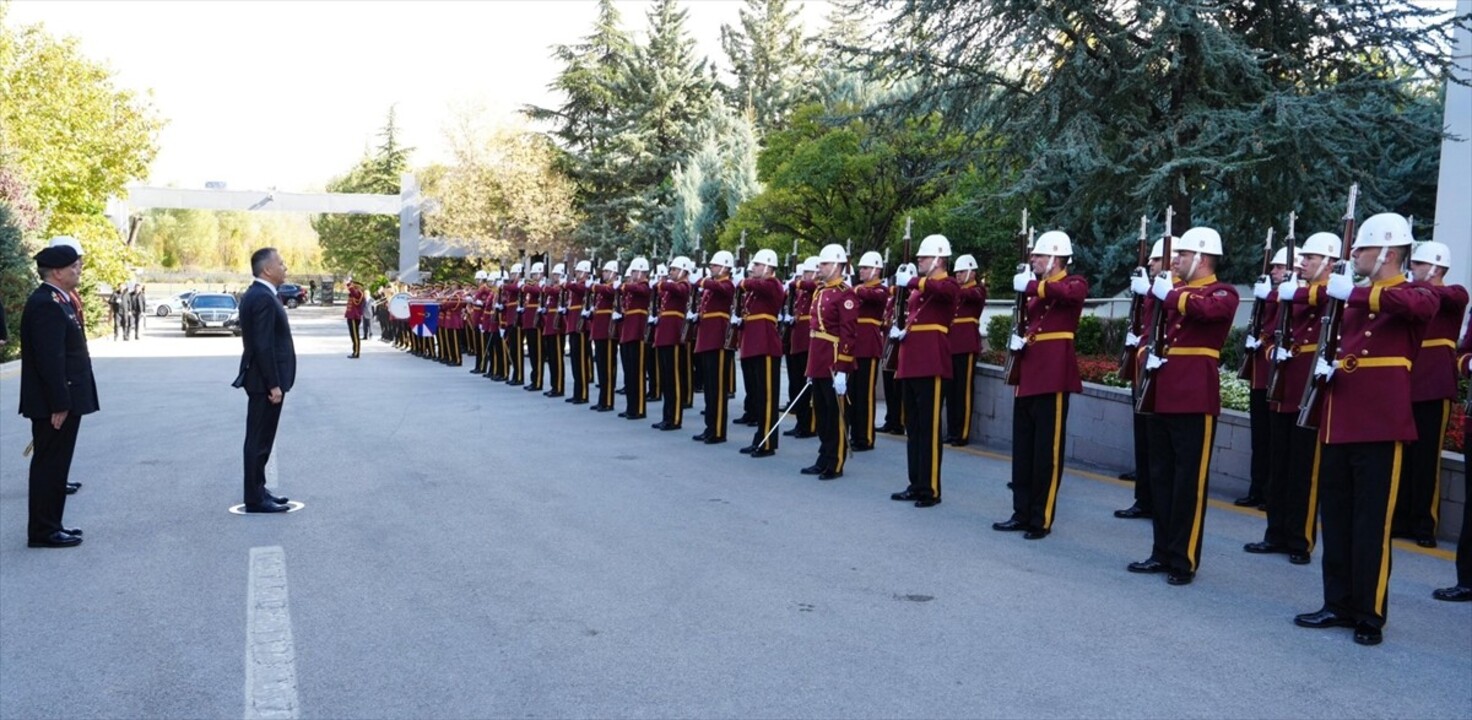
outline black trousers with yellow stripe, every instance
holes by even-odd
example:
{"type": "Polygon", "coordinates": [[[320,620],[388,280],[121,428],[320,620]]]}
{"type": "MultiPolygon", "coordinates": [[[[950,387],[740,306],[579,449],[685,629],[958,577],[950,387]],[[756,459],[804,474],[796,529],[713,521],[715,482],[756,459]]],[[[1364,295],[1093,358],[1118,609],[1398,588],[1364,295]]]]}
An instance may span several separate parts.
{"type": "Polygon", "coordinates": [[[490,378],[504,378],[507,372],[506,368],[505,345],[500,332],[485,332],[485,349],[487,360],[484,372],[490,378]]]}
{"type": "Polygon", "coordinates": [[[971,435],[975,361],[975,353],[958,353],[952,355],[952,379],[948,382],[946,403],[947,409],[947,439],[961,445],[969,444],[971,435]]]}
{"type": "Polygon", "coordinates": [[[803,394],[801,398],[797,397],[806,382],[807,352],[790,354],[786,355],[786,370],[788,385],[788,403],[793,405],[790,413],[796,420],[796,429],[800,434],[809,435],[816,433],[816,422],[813,412],[812,394],[803,394]]]}
{"type": "Polygon", "coordinates": [[[1266,484],[1267,524],[1264,541],[1282,547],[1292,553],[1310,553],[1314,550],[1317,531],[1320,452],[1316,431],[1299,427],[1296,422],[1297,413],[1270,412],[1267,419],[1270,436],[1268,451],[1270,476],[1266,484]]]}
{"type": "Polygon", "coordinates": [[[660,365],[657,361],[657,350],[651,342],[646,342],[645,356],[655,361],[647,362],[645,379],[647,383],[645,392],[647,400],[651,402],[658,402],[663,400],[663,388],[660,365]]]}
{"type": "Polygon", "coordinates": [[[354,319],[348,319],[347,323],[351,340],[352,352],[352,357],[359,357],[361,348],[361,340],[357,331],[359,321],[354,319]]]}
{"type": "Polygon", "coordinates": [[[748,397],[756,401],[751,411],[757,422],[752,446],[765,450],[775,450],[778,446],[779,432],[771,432],[780,414],[779,390],[781,386],[780,369],[780,357],[774,356],[743,357],[741,361],[748,397]]]}
{"type": "Polygon", "coordinates": [[[1327,444],[1320,450],[1321,464],[1322,564],[1325,607],[1343,617],[1382,628],[1386,621],[1391,560],[1390,534],[1404,450],[1401,442],[1327,444]]]}
{"type": "Polygon", "coordinates": [[[590,349],[587,338],[587,334],[583,332],[574,332],[566,335],[570,354],[569,363],[572,382],[571,397],[575,403],[586,403],[589,399],[589,389],[592,366],[590,356],[590,349]]]}
{"type": "Polygon", "coordinates": [[[1156,413],[1148,419],[1153,525],[1153,545],[1151,557],[1176,572],[1196,572],[1199,566],[1205,511],[1207,501],[1208,473],[1217,418],[1204,414],[1170,414],[1156,413]]]}
{"type": "Polygon", "coordinates": [[[904,433],[906,416],[902,396],[902,383],[895,378],[895,373],[881,370],[883,387],[886,398],[886,411],[883,426],[888,429],[896,429],[900,433],[904,433]]]}
{"type": "Polygon", "coordinates": [[[875,439],[876,399],[875,395],[878,372],[878,358],[855,358],[856,369],[849,377],[848,410],[848,421],[852,443],[855,449],[866,449],[872,447],[875,439]]]}
{"type": "Polygon", "coordinates": [[[614,408],[618,372],[618,341],[612,337],[607,339],[594,341],[594,361],[599,389],[598,407],[614,408]]]}
{"type": "Polygon", "coordinates": [[[540,329],[522,329],[526,347],[526,354],[530,370],[530,380],[527,386],[534,390],[543,390],[543,344],[540,329]]]}
{"type": "Polygon", "coordinates": [[[846,397],[836,394],[833,378],[816,378],[811,380],[815,422],[820,443],[816,467],[836,473],[842,473],[849,450],[849,443],[846,414],[846,397]]]}
{"type": "Polygon", "coordinates": [[[1271,412],[1266,389],[1252,389],[1249,396],[1250,444],[1250,464],[1249,468],[1250,480],[1248,496],[1255,498],[1267,498],[1270,494],[1269,485],[1272,479],[1270,454],[1271,440],[1269,430],[1271,412]]]}
{"type": "Polygon", "coordinates": [[[919,498],[941,498],[941,417],[944,381],[939,377],[899,379],[904,415],[907,420],[907,464],[910,493],[919,498]]]}
{"type": "Polygon", "coordinates": [[[1395,535],[1404,535],[1420,539],[1434,539],[1439,521],[1441,454],[1451,409],[1451,399],[1415,402],[1411,405],[1417,432],[1417,441],[1406,444],[1392,531],[1395,535]]]}
{"type": "Polygon", "coordinates": [[[728,402],[727,391],[730,352],[723,349],[716,349],[696,354],[696,358],[702,373],[705,414],[705,434],[708,439],[719,440],[726,440],[728,402]]]}
{"type": "Polygon", "coordinates": [[[644,381],[646,369],[646,343],[641,339],[620,344],[620,353],[622,361],[624,377],[627,379],[625,385],[626,415],[633,417],[644,417],[646,410],[646,402],[644,381]]]}
{"type": "Polygon", "coordinates": [[[542,352],[546,364],[549,389],[553,396],[560,396],[565,394],[565,386],[566,364],[564,360],[564,336],[560,334],[542,336],[542,352]]]}
{"type": "Polygon", "coordinates": [[[1013,419],[1013,460],[1012,464],[1013,520],[1024,524],[1031,530],[1050,531],[1054,520],[1057,496],[1063,472],[1069,393],[1060,392],[1014,398],[1013,419]]]}
{"type": "Polygon", "coordinates": [[[508,382],[513,385],[522,385],[525,381],[525,376],[523,358],[524,353],[521,330],[519,326],[514,325],[503,328],[504,342],[507,353],[509,374],[508,382]]]}
{"type": "Polygon", "coordinates": [[[1133,492],[1135,507],[1153,511],[1153,497],[1150,491],[1151,486],[1150,479],[1148,414],[1133,413],[1133,451],[1135,462],[1135,478],[1133,492]]]}
{"type": "Polygon", "coordinates": [[[662,410],[662,420],[664,424],[677,427],[682,426],[683,412],[683,400],[685,374],[680,366],[682,344],[660,346],[655,348],[659,366],[659,376],[661,380],[661,395],[664,399],[662,410]]]}
{"type": "MultiPolygon", "coordinates": [[[[1465,501],[1472,498],[1472,474],[1464,473],[1464,498],[1461,530],[1457,546],[1456,563],[1457,585],[1463,587],[1472,587],[1472,502],[1465,501]]],[[[1467,446],[1464,442],[1463,459],[1464,468],[1468,466],[1468,457],[1467,446]]]]}

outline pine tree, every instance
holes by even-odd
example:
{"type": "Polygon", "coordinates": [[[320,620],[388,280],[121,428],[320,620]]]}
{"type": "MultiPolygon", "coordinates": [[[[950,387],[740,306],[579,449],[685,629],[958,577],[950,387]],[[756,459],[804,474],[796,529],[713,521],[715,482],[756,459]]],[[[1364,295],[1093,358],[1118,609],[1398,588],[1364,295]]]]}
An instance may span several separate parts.
{"type": "Polygon", "coordinates": [[[746,0],[745,7],[739,11],[740,26],[722,25],[721,42],[737,84],[727,92],[727,101],[734,107],[751,112],[760,133],[781,128],[795,108],[813,99],[813,81],[818,60],[809,49],[798,18],[802,5],[791,7],[786,0],[746,0]]]}
{"type": "Polygon", "coordinates": [[[698,147],[675,171],[673,179],[675,202],[672,236],[675,247],[713,249],[713,240],[742,204],[762,190],[757,177],[758,146],[755,127],[749,117],[735,112],[724,104],[714,103],[707,116],[696,129],[698,147]]]}
{"type": "MultiPolygon", "coordinates": [[[[397,216],[324,214],[312,218],[312,225],[318,234],[323,253],[323,264],[331,270],[354,274],[364,279],[381,277],[386,270],[398,267],[399,223],[397,216]]],[[[408,168],[408,156],[412,149],[399,143],[395,111],[390,108],[386,124],[379,134],[381,141],[377,148],[368,153],[346,174],[329,182],[326,188],[327,192],[394,194],[400,193],[401,176],[408,168]]]]}

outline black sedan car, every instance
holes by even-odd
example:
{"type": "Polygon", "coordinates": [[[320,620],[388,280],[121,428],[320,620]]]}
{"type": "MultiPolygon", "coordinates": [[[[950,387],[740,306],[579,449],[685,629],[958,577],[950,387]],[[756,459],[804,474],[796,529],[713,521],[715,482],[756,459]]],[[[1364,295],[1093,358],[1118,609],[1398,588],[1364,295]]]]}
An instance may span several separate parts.
{"type": "Polygon", "coordinates": [[[287,307],[293,309],[307,302],[308,289],[304,287],[296,284],[287,283],[279,286],[277,290],[279,299],[287,307]]]}
{"type": "Polygon", "coordinates": [[[182,328],[186,336],[193,336],[200,332],[229,332],[237,336],[241,334],[237,301],[233,295],[219,293],[201,293],[196,295],[181,314],[182,328]]]}

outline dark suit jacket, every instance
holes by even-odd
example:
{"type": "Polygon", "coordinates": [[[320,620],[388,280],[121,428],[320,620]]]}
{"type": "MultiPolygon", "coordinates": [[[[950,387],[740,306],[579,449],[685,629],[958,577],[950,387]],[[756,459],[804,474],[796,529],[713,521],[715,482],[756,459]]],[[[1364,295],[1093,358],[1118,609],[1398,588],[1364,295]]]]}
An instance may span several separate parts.
{"type": "Polygon", "coordinates": [[[296,369],[296,357],[287,315],[276,294],[260,282],[253,282],[241,298],[239,314],[244,350],[238,375],[233,385],[244,388],[248,393],[268,393],[272,387],[280,387],[283,393],[292,390],[296,369]]]}
{"type": "Polygon", "coordinates": [[[47,419],[53,413],[65,411],[78,415],[90,414],[100,408],[84,330],[69,295],[43,283],[29,297],[23,311],[20,325],[21,357],[20,414],[33,419],[47,419]]]}

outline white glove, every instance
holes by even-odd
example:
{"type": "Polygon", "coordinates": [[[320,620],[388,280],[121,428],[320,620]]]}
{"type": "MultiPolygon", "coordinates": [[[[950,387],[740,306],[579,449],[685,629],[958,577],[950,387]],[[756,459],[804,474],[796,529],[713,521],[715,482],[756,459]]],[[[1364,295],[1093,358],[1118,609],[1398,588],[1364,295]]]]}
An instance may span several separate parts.
{"type": "Polygon", "coordinates": [[[588,318],[592,316],[592,311],[585,309],[580,313],[583,318],[588,318]]]}
{"type": "Polygon", "coordinates": [[[699,318],[699,314],[694,312],[687,312],[686,319],[691,322],[696,322],[699,318]]]}
{"type": "Polygon", "coordinates": [[[474,300],[474,305],[477,307],[483,307],[484,305],[483,301],[478,300],[474,300]]]}
{"type": "Polygon", "coordinates": [[[1033,274],[1030,272],[1022,272],[1015,275],[1013,279],[1013,287],[1015,292],[1019,293],[1023,293],[1027,291],[1028,286],[1033,279],[1033,274]]]}
{"type": "Polygon", "coordinates": [[[731,277],[734,284],[738,285],[745,281],[745,272],[739,269],[733,272],[731,277]]]}
{"type": "Polygon", "coordinates": [[[740,327],[745,319],[739,316],[731,319],[730,324],[734,327],[740,327]]]}
{"type": "Polygon", "coordinates": [[[518,307],[516,311],[518,315],[520,315],[524,314],[525,308],[523,307],[518,307]]]}
{"type": "Polygon", "coordinates": [[[1298,289],[1297,282],[1290,280],[1280,284],[1278,287],[1278,299],[1282,302],[1290,302],[1294,300],[1298,289]]]}
{"type": "Polygon", "coordinates": [[[1352,279],[1347,274],[1339,273],[1334,273],[1329,276],[1327,287],[1327,293],[1332,297],[1342,301],[1346,301],[1355,287],[1352,279]]]}
{"type": "Polygon", "coordinates": [[[494,306],[494,309],[499,311],[500,310],[504,310],[505,308],[504,304],[500,303],[496,303],[494,306]]]}
{"type": "Polygon", "coordinates": [[[1262,344],[1259,338],[1255,336],[1249,336],[1245,338],[1245,346],[1248,351],[1257,351],[1262,345],[1262,344]]]}
{"type": "Polygon", "coordinates": [[[1024,338],[1015,334],[1012,334],[1009,339],[1008,348],[1012,351],[1020,351],[1026,346],[1026,342],[1024,338]]]}
{"type": "Polygon", "coordinates": [[[1288,360],[1293,357],[1292,351],[1287,348],[1279,347],[1274,349],[1273,358],[1275,362],[1280,363],[1288,360]]]}
{"type": "Polygon", "coordinates": [[[561,308],[558,308],[558,313],[561,314],[565,315],[567,312],[567,308],[563,307],[559,307],[561,308]]]}
{"type": "Polygon", "coordinates": [[[914,279],[914,273],[907,267],[903,266],[896,270],[895,280],[898,287],[908,287],[909,283],[914,279]]]}
{"type": "Polygon", "coordinates": [[[1125,346],[1133,348],[1138,347],[1143,338],[1130,332],[1127,332],[1125,340],[1125,346]]]}
{"type": "Polygon", "coordinates": [[[890,328],[889,337],[892,339],[898,341],[903,339],[906,334],[906,330],[896,327],[890,328]]]}
{"type": "Polygon", "coordinates": [[[1172,283],[1166,275],[1162,274],[1156,278],[1151,288],[1152,294],[1159,300],[1164,301],[1174,287],[1172,283]]]}
{"type": "Polygon", "coordinates": [[[794,324],[795,319],[791,314],[782,313],[780,316],[779,321],[783,323],[790,324],[794,324]]]}
{"type": "Polygon", "coordinates": [[[1150,371],[1158,370],[1161,367],[1167,362],[1167,359],[1160,357],[1151,352],[1147,357],[1146,365],[1146,369],[1150,371]]]}
{"type": "Polygon", "coordinates": [[[541,315],[545,315],[547,312],[547,308],[543,307],[538,309],[537,314],[541,315]]]}
{"type": "Polygon", "coordinates": [[[1326,383],[1331,379],[1335,369],[1333,365],[1321,358],[1316,360],[1314,376],[1323,378],[1326,383]]]}
{"type": "Polygon", "coordinates": [[[835,393],[838,395],[845,395],[847,388],[847,373],[843,372],[835,372],[833,376],[833,381],[835,393]]]}
{"type": "Polygon", "coordinates": [[[657,317],[652,316],[648,318],[647,323],[652,326],[656,324],[657,322],[657,317]]]}
{"type": "Polygon", "coordinates": [[[619,312],[614,312],[612,315],[612,320],[617,321],[623,319],[623,314],[619,312]]]}
{"type": "Polygon", "coordinates": [[[1132,292],[1136,295],[1143,296],[1149,292],[1150,286],[1150,282],[1143,269],[1139,269],[1132,274],[1130,287],[1132,292]]]}
{"type": "Polygon", "coordinates": [[[616,279],[612,282],[612,287],[614,291],[618,291],[621,287],[622,283],[621,281],[616,279]]]}
{"type": "Polygon", "coordinates": [[[1267,279],[1262,279],[1255,283],[1253,287],[1253,293],[1255,298],[1261,300],[1267,300],[1271,293],[1272,288],[1270,283],[1267,279]]]}

